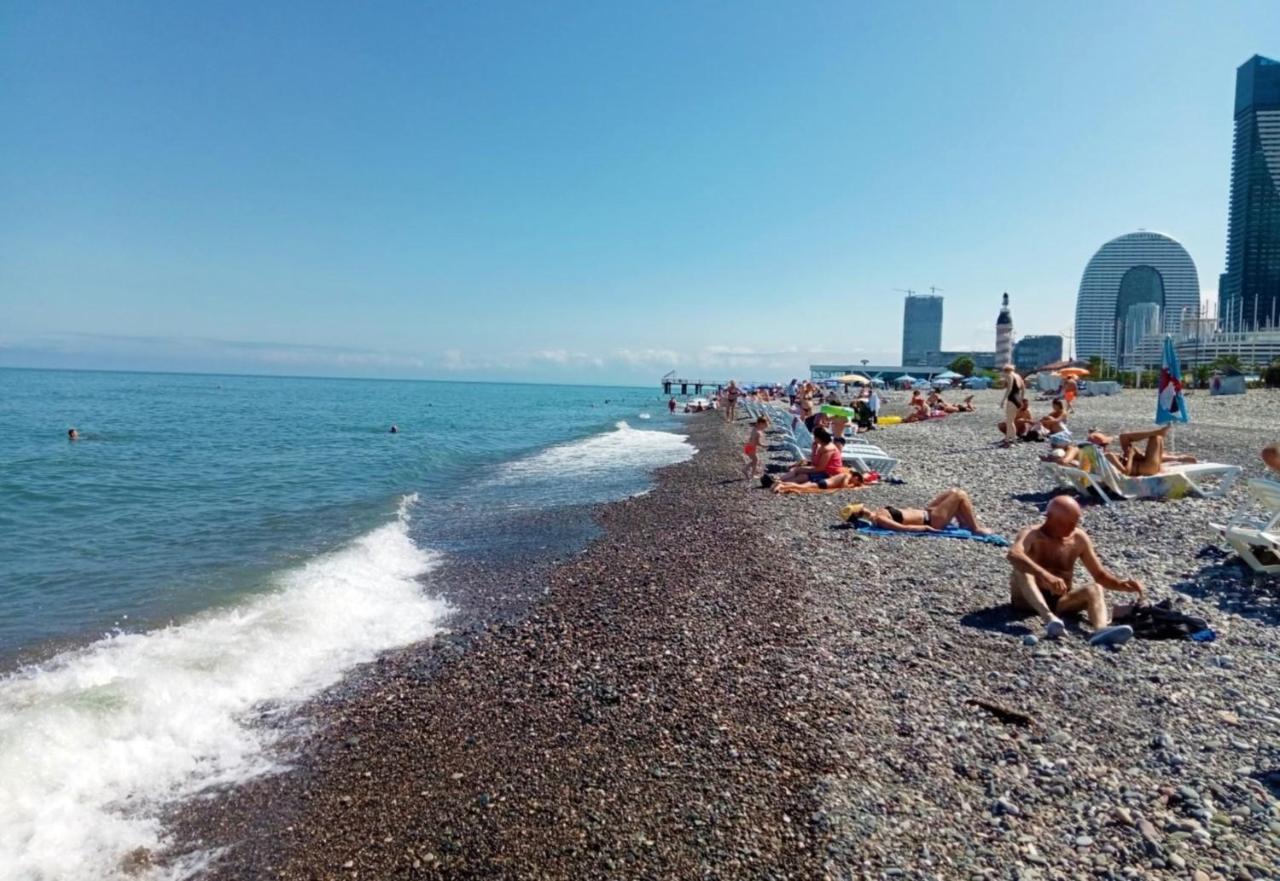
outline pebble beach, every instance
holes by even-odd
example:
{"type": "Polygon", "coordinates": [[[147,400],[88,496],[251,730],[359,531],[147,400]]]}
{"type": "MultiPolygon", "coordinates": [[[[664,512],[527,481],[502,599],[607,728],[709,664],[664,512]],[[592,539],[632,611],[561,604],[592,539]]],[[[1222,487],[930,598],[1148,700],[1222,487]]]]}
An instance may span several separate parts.
{"type": "MultiPolygon", "coordinates": [[[[730,427],[715,412],[688,417],[687,430],[698,455],[661,471],[650,493],[595,509],[602,534],[581,554],[537,567],[437,573],[461,613],[448,634],[385,656],[304,710],[306,733],[288,742],[290,770],[184,806],[173,820],[182,842],[168,858],[199,851],[214,854],[205,877],[229,879],[587,878],[1252,879],[1280,876],[1280,586],[1218,551],[1210,524],[1248,503],[1242,482],[1224,499],[1087,504],[1083,524],[1115,573],[1144,580],[1150,600],[1175,599],[1180,609],[1209,619],[1216,642],[1134,640],[1118,650],[1091,648],[1078,630],[1057,641],[1040,640],[1040,623],[1009,612],[1005,550],[981,543],[930,538],[861,536],[836,516],[847,501],[917,507],[949,485],[966,488],[986,525],[1007,536],[1032,523],[1056,490],[1037,460],[1045,444],[995,448],[999,392],[979,392],[976,413],[880,430],[870,437],[899,459],[903,482],[828,495],[777,497],[738,476],[746,419],[730,427]]],[[[1275,439],[1280,394],[1259,391],[1238,397],[1188,396],[1192,424],[1176,429],[1176,449],[1263,475],[1257,450],[1275,439]]],[[[1079,400],[1073,431],[1149,426],[1154,392],[1079,400]]]]}

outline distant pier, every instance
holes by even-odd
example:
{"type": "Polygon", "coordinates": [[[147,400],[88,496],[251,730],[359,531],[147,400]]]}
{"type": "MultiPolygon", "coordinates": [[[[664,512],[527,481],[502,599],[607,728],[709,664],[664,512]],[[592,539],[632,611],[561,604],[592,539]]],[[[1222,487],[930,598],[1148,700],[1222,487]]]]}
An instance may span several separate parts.
{"type": "Polygon", "coordinates": [[[727,381],[682,378],[677,376],[674,370],[660,378],[664,396],[676,393],[682,396],[689,396],[691,387],[693,395],[701,395],[705,389],[718,391],[727,385],[727,381]]]}

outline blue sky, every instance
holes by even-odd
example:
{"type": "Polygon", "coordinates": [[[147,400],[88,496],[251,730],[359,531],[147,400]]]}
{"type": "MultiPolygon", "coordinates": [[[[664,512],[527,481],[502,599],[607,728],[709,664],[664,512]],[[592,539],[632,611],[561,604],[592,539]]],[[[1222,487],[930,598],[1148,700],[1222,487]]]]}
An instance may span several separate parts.
{"type": "Polygon", "coordinates": [[[1061,332],[1071,324],[1081,270],[1099,244],[1140,227],[1169,232],[1191,251],[1206,297],[1214,293],[1224,254],[1235,67],[1254,54],[1280,54],[1280,3],[885,4],[723,3],[68,3],[10,0],[0,13],[0,364],[648,383],[671,367],[716,378],[797,375],[809,362],[862,358],[897,363],[901,333],[901,288],[939,287],[946,298],[944,346],[990,348],[1001,291],[1009,290],[1019,333],[1061,332]]]}

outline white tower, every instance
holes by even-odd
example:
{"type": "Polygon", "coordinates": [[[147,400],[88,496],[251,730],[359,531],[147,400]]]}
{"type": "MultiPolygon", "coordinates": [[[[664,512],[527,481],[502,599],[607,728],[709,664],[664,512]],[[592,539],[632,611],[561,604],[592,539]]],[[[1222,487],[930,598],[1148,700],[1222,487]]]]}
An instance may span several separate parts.
{"type": "Polygon", "coordinates": [[[1006,291],[1003,296],[1003,301],[996,325],[996,368],[1000,369],[1007,365],[1012,363],[1013,335],[1014,328],[1009,308],[1009,296],[1006,291]]]}

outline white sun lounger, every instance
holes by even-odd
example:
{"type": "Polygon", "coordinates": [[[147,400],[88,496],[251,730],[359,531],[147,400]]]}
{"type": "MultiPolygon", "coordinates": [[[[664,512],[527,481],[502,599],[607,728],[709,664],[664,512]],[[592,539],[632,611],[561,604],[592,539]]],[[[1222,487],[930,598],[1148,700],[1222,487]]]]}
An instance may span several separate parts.
{"type": "Polygon", "coordinates": [[[1280,574],[1280,481],[1265,479],[1251,479],[1247,484],[1251,497],[1263,507],[1261,517],[1247,510],[1240,511],[1225,525],[1218,528],[1223,537],[1248,565],[1257,572],[1269,574],[1280,574]]]}
{"type": "Polygon", "coordinates": [[[1137,477],[1123,475],[1092,445],[1081,446],[1081,458],[1087,467],[1079,468],[1046,462],[1041,467],[1060,484],[1074,489],[1082,495],[1094,494],[1108,505],[1111,501],[1141,498],[1219,498],[1226,494],[1243,471],[1240,466],[1211,463],[1184,464],[1167,466],[1159,475],[1137,477]]]}

